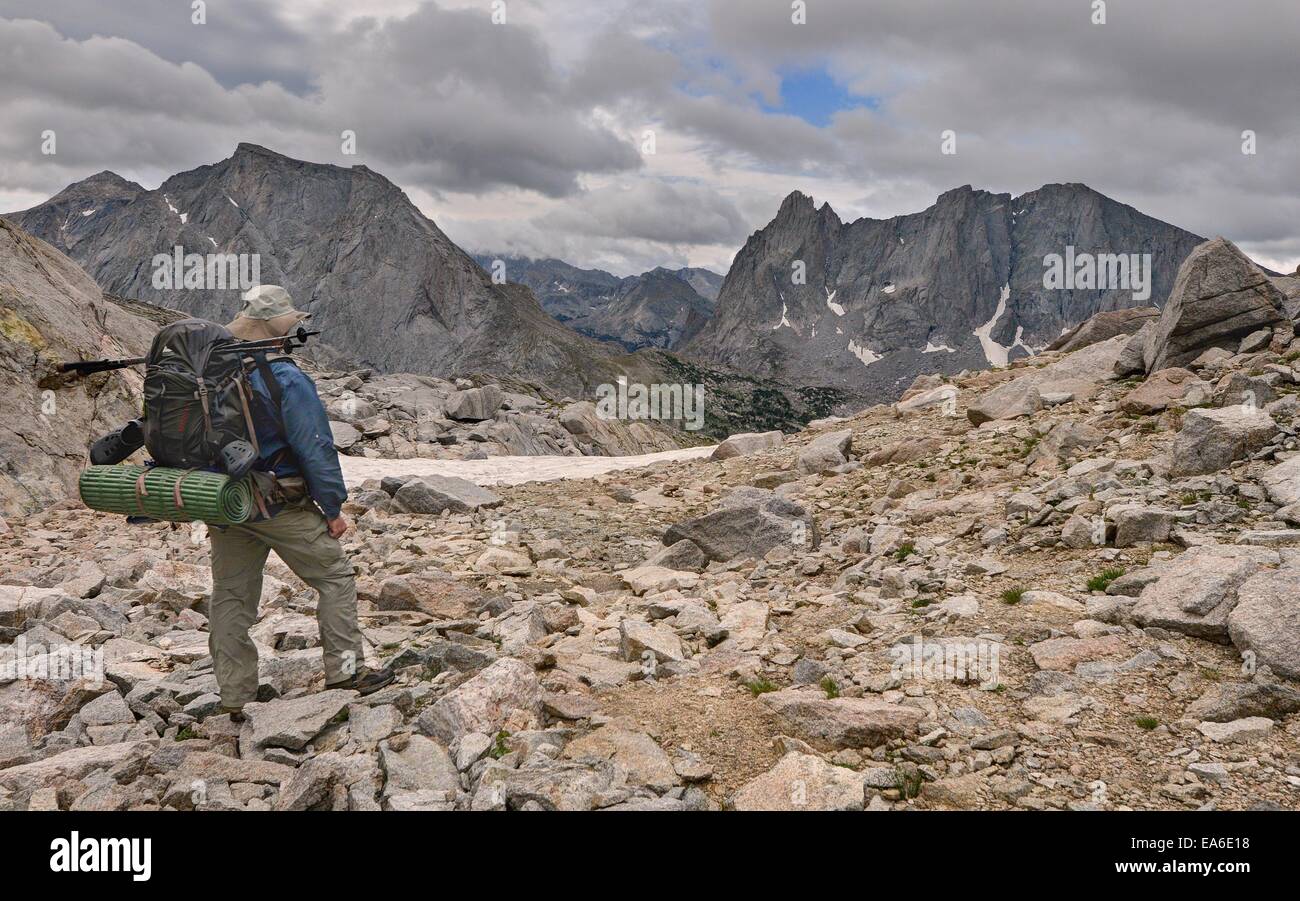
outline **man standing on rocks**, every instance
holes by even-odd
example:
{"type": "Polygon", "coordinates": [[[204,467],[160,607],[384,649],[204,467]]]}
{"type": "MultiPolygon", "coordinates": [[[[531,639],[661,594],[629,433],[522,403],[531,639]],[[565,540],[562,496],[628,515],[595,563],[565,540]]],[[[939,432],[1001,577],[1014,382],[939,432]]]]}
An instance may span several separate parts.
{"type": "MultiPolygon", "coordinates": [[[[256,621],[267,554],[273,549],[291,570],[319,593],[318,616],[327,688],[353,689],[367,695],[393,682],[392,670],[371,671],[364,667],[362,637],[358,623],[356,585],[352,566],[339,540],[350,527],[340,508],[348,497],[326,413],[312,380],[285,356],[269,360],[269,370],[276,384],[269,387],[260,368],[249,376],[256,399],[253,421],[260,455],[256,470],[275,478],[254,474],[260,483],[270,484],[266,509],[256,519],[239,526],[210,528],[213,587],[210,615],[210,648],[224,712],[241,722],[243,705],[258,699],[258,654],[247,632],[256,621]]],[[[288,292],[280,286],[262,285],[245,292],[243,309],[227,329],[244,341],[284,338],[310,315],[295,310],[288,292]]]]}

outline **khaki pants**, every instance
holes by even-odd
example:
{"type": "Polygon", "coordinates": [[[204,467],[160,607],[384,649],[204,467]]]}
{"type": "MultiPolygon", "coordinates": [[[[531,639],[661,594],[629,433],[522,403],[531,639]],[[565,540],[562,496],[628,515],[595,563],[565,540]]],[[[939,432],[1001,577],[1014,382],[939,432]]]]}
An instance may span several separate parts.
{"type": "Polygon", "coordinates": [[[223,706],[237,708],[256,700],[258,684],[258,654],[247,630],[256,622],[266,559],[272,549],[298,577],[320,594],[317,613],[327,684],[347,679],[363,664],[362,636],[358,625],[355,578],[352,566],[339,541],[328,535],[325,519],[313,506],[290,506],[271,519],[225,528],[209,528],[213,590],[210,607],[210,649],[223,706]]]}

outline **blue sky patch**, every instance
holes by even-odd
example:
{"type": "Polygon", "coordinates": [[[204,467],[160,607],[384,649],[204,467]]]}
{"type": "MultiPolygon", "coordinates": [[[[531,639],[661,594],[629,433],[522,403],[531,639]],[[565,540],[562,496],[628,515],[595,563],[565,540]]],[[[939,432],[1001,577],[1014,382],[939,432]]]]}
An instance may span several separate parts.
{"type": "Polygon", "coordinates": [[[835,113],[851,109],[864,107],[874,109],[879,108],[879,98],[851,94],[844,85],[838,82],[823,68],[811,69],[793,69],[781,71],[781,102],[777,106],[758,100],[764,111],[794,115],[819,128],[828,126],[835,113]]]}

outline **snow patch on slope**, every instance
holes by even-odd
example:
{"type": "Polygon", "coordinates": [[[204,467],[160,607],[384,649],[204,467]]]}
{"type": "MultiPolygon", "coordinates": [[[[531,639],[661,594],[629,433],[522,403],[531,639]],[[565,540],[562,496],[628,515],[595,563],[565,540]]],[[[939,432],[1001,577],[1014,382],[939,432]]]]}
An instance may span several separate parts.
{"type": "Polygon", "coordinates": [[[828,308],[835,312],[837,316],[844,316],[846,312],[843,306],[833,301],[837,295],[838,291],[833,292],[824,287],[827,295],[827,304],[828,308]]]}
{"type": "Polygon", "coordinates": [[[1003,367],[1007,365],[1008,357],[1011,347],[1003,346],[990,336],[1000,319],[1005,313],[1010,294],[1009,283],[1003,287],[996,310],[992,318],[984,325],[974,330],[973,335],[978,338],[982,346],[986,358],[990,365],[1003,367]]]}
{"type": "Polygon", "coordinates": [[[163,198],[170,211],[178,216],[183,225],[187,223],[188,215],[187,213],[181,213],[171,202],[168,195],[164,195],[163,198]]]}
{"type": "Polygon", "coordinates": [[[782,308],[782,316],[780,322],[771,330],[776,331],[784,326],[793,329],[793,325],[788,319],[788,309],[786,304],[783,299],[782,308]]]}
{"type": "Polygon", "coordinates": [[[848,350],[865,366],[869,366],[884,358],[870,350],[870,348],[864,345],[858,345],[855,340],[850,339],[848,346],[848,350]]]}

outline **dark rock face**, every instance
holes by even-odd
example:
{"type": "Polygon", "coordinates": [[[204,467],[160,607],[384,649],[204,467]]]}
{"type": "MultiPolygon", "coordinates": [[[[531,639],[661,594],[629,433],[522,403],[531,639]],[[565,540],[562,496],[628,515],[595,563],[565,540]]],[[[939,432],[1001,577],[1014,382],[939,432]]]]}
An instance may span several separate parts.
{"type": "Polygon", "coordinates": [[[73,257],[104,290],[226,322],[240,307],[239,288],[154,288],[154,257],[182,246],[186,254],[258,254],[260,282],[283,284],[330,341],[364,363],[383,371],[432,371],[452,375],[482,371],[538,379],[558,389],[577,392],[613,380],[608,358],[620,351],[571,332],[544,313],[527,289],[514,285],[497,285],[390,181],[362,166],[348,168],[297,161],[255,145],[241,144],[230,159],[173,176],[152,192],[105,172],[73,185],[46,203],[13,216],[15,223],[73,257]]]}
{"type": "Polygon", "coordinates": [[[491,273],[499,260],[507,280],[531,288],[546,312],[576,331],[593,338],[615,342],[630,351],[648,347],[671,349],[693,337],[712,315],[723,277],[708,270],[697,268],[670,270],[661,267],[638,276],[620,278],[602,270],[583,270],[557,259],[535,260],[496,257],[480,254],[474,259],[491,273]]]}
{"type": "Polygon", "coordinates": [[[807,195],[790,194],[771,224],[753,235],[738,255],[720,293],[715,317],[682,348],[682,353],[792,383],[831,385],[856,389],[877,399],[894,399],[920,373],[986,367],[1044,349],[1069,329],[1100,312],[1161,304],[1172,287],[1180,263],[1203,239],[1140,213],[1080,185],[1051,185],[1017,198],[963,187],[946,193],[927,211],[886,220],[841,221],[828,204],[818,209],[807,195]],[[1151,254],[1150,298],[1129,287],[1045,287],[1046,259],[1052,253],[1068,259],[1069,247],[1082,254],[1151,254]],[[803,263],[804,283],[794,283],[795,263],[803,263]]]}
{"type": "Polygon", "coordinates": [[[1206,350],[1214,347],[1236,352],[1243,338],[1263,329],[1290,328],[1283,294],[1264,271],[1247,258],[1235,245],[1221,237],[1196,248],[1180,269],[1174,289],[1157,322],[1145,338],[1143,354],[1146,371],[1152,372],[1169,367],[1186,365],[1206,350]]]}

